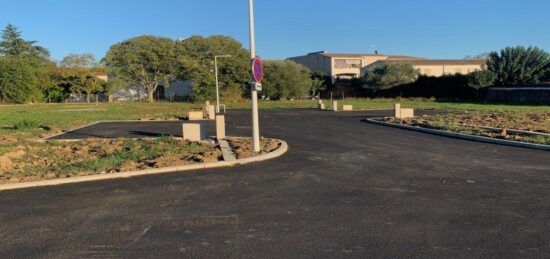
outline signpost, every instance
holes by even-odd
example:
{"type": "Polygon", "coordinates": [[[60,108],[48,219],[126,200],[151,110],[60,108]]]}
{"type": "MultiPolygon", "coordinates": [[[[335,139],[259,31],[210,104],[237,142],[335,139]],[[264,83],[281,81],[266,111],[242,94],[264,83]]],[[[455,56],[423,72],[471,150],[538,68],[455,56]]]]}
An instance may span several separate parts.
{"type": "Polygon", "coordinates": [[[252,63],[252,74],[251,78],[254,82],[251,82],[251,88],[252,110],[253,141],[254,151],[261,152],[260,145],[259,119],[258,108],[258,97],[257,92],[261,90],[261,80],[263,76],[263,70],[261,64],[261,60],[256,56],[255,51],[255,40],[254,17],[254,11],[253,0],[249,0],[249,22],[250,44],[250,51],[252,63]],[[261,77],[256,78],[257,75],[261,77]]]}
{"type": "Polygon", "coordinates": [[[255,82],[253,82],[253,89],[255,89],[257,91],[261,91],[262,89],[261,81],[263,80],[263,65],[261,60],[259,57],[255,57],[252,62],[252,77],[254,78],[255,82]]]}

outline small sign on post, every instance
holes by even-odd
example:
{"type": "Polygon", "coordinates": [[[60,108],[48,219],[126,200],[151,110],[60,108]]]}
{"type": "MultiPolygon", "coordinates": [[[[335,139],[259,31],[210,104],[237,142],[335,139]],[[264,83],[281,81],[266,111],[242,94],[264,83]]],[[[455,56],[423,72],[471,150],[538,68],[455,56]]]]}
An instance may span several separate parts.
{"type": "Polygon", "coordinates": [[[262,91],[262,86],[261,82],[263,79],[264,74],[263,73],[263,65],[261,60],[258,56],[252,60],[252,76],[256,82],[252,82],[251,87],[252,90],[258,91],[262,91]]]}

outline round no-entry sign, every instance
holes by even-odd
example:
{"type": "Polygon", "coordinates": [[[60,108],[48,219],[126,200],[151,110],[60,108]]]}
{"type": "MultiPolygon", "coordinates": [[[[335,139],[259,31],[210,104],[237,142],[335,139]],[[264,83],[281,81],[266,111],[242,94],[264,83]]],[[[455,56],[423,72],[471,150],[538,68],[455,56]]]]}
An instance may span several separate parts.
{"type": "Polygon", "coordinates": [[[258,57],[257,57],[253,59],[252,64],[252,75],[256,82],[259,83],[263,80],[263,67],[261,59],[258,57]]]}

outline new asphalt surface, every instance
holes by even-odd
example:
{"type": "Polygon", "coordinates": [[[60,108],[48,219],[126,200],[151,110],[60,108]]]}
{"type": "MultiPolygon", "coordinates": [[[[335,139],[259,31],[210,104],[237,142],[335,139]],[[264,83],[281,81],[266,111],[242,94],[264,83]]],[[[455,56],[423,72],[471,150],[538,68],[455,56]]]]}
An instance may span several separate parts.
{"type": "MultiPolygon", "coordinates": [[[[370,124],[360,121],[366,117],[390,114],[382,111],[337,113],[308,110],[262,110],[261,115],[262,136],[285,139],[291,149],[283,157],[266,162],[236,167],[50,187],[0,192],[0,258],[36,257],[41,258],[294,258],[381,258],[550,258],[550,152],[472,142],[370,124]]],[[[108,137],[110,132],[118,132],[116,136],[178,134],[180,123],[140,124],[133,123],[97,124],[88,129],[79,130],[78,134],[108,137]]],[[[250,135],[250,113],[246,111],[232,111],[227,115],[228,135],[250,135]]]]}

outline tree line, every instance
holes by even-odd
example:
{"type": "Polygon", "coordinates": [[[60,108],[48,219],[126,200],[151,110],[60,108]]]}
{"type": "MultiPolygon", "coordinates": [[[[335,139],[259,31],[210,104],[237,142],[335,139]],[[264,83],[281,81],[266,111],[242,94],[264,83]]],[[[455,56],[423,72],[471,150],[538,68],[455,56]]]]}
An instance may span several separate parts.
{"type": "Polygon", "coordinates": [[[23,39],[21,33],[15,26],[9,24],[2,32],[0,43],[0,101],[14,103],[40,102],[51,101],[57,102],[65,100],[72,93],[86,94],[89,102],[91,94],[104,91],[107,87],[107,82],[96,77],[105,74],[105,70],[99,64],[91,54],[70,54],[58,64],[50,59],[50,52],[45,48],[37,45],[35,41],[28,41],[23,39]]]}
{"type": "MultiPolygon", "coordinates": [[[[222,98],[233,102],[249,94],[250,70],[250,60],[248,52],[238,41],[226,36],[212,36],[208,37],[196,36],[181,40],[173,40],[169,38],[152,36],[141,36],[126,40],[111,47],[104,60],[106,66],[113,79],[126,85],[130,84],[143,86],[148,92],[149,101],[153,103],[153,94],[159,86],[167,87],[175,80],[191,80],[194,100],[210,100],[215,98],[215,67],[214,60],[216,55],[229,55],[230,57],[218,60],[219,81],[222,98]]],[[[315,74],[305,67],[290,61],[266,61],[264,67],[265,69],[262,94],[270,97],[281,98],[302,98],[323,89],[325,82],[319,83],[315,74]]]]}
{"type": "MultiPolygon", "coordinates": [[[[43,102],[60,102],[66,100],[70,94],[85,94],[89,102],[91,95],[99,93],[112,94],[116,89],[140,86],[146,88],[149,102],[154,101],[154,94],[160,86],[167,87],[176,80],[188,80],[192,82],[193,100],[206,100],[215,98],[214,56],[219,55],[231,55],[231,58],[218,59],[219,79],[222,97],[231,101],[237,100],[249,94],[250,68],[250,60],[248,52],[238,41],[226,36],[212,36],[208,37],[196,36],[181,40],[174,40],[166,37],[148,36],[140,36],[125,40],[110,47],[105,57],[98,62],[92,54],[70,54],[58,62],[53,62],[47,49],[36,44],[38,42],[24,40],[20,31],[10,23],[2,32],[0,43],[0,101],[14,103],[43,102]],[[100,80],[99,75],[109,75],[109,81],[100,80]]],[[[280,98],[303,98],[310,95],[315,95],[326,88],[325,76],[313,73],[303,66],[290,61],[267,61],[264,66],[266,71],[263,92],[266,96],[280,98]]]]}
{"type": "MultiPolygon", "coordinates": [[[[481,70],[475,71],[465,76],[455,75],[456,81],[461,81],[463,85],[477,90],[493,86],[519,86],[533,84],[537,84],[541,82],[550,80],[550,54],[547,52],[537,47],[528,47],[518,46],[516,47],[508,47],[498,52],[492,52],[473,57],[467,57],[467,59],[482,59],[486,61],[481,70]]],[[[388,90],[400,86],[412,84],[418,82],[426,81],[417,69],[410,63],[403,62],[401,63],[382,63],[369,70],[365,75],[364,82],[375,90],[379,91],[388,90]]],[[[447,75],[444,79],[448,81],[454,75],[447,75]]]]}

